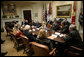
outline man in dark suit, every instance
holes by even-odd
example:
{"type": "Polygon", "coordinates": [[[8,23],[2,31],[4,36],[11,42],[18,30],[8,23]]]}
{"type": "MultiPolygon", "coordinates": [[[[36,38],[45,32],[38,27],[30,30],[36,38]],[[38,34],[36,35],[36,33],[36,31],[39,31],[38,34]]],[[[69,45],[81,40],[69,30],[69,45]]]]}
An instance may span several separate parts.
{"type": "Polygon", "coordinates": [[[23,19],[25,20],[22,22],[22,25],[28,25],[28,20],[23,19]]]}
{"type": "Polygon", "coordinates": [[[31,35],[33,34],[28,31],[29,30],[24,30],[23,33],[23,35],[27,36],[29,39],[29,41],[35,41],[37,39],[33,36],[35,35],[31,35]]]}
{"type": "Polygon", "coordinates": [[[68,25],[64,25],[64,22],[61,22],[61,33],[65,34],[69,33],[69,26],[68,25]]]}
{"type": "Polygon", "coordinates": [[[52,25],[53,23],[53,21],[49,20],[48,23],[52,25]]]}
{"type": "Polygon", "coordinates": [[[66,34],[70,33],[69,32],[69,28],[68,25],[65,25],[62,29],[61,33],[66,34]]]}
{"type": "Polygon", "coordinates": [[[66,20],[68,19],[66,17],[63,24],[66,25],[68,25],[69,27],[70,23],[66,20]]]}
{"type": "Polygon", "coordinates": [[[26,25],[23,31],[22,30],[23,34],[23,35],[27,36],[29,39],[29,41],[35,41],[36,37],[34,35],[33,36],[31,32],[29,32],[30,26],[26,25]]]}
{"type": "Polygon", "coordinates": [[[69,26],[69,32],[70,32],[68,36],[64,37],[64,38],[67,42],[68,45],[75,46],[80,48],[83,47],[83,43],[80,36],[79,32],[76,30],[76,26],[72,24],[69,26]]]}
{"type": "Polygon", "coordinates": [[[35,26],[36,26],[36,24],[32,19],[32,25],[35,26]]]}
{"type": "Polygon", "coordinates": [[[58,28],[60,28],[58,23],[56,22],[58,21],[54,21],[52,28],[52,29],[56,31],[60,29],[58,28]]]}
{"type": "Polygon", "coordinates": [[[41,27],[41,25],[37,20],[36,25],[37,28],[41,27]]]}
{"type": "Polygon", "coordinates": [[[79,18],[78,20],[81,26],[83,27],[83,13],[80,13],[79,18]]]}

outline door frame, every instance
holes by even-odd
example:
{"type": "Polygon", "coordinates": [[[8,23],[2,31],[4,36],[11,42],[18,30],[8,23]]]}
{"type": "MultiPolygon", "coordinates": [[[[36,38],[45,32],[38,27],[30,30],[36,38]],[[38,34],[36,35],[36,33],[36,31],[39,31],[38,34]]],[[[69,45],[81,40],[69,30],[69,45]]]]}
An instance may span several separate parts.
{"type": "Polygon", "coordinates": [[[31,20],[32,18],[32,9],[22,9],[22,20],[24,20],[24,15],[23,11],[27,10],[31,10],[31,20]]]}

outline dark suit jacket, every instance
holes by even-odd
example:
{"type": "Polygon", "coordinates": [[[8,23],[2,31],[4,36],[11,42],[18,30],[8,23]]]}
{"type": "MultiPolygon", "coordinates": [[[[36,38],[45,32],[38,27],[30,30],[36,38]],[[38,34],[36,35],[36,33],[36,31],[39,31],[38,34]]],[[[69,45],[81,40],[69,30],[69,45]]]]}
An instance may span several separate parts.
{"type": "Polygon", "coordinates": [[[31,25],[36,26],[36,23],[34,22],[31,23],[33,24],[31,25]]]}
{"type": "Polygon", "coordinates": [[[24,30],[23,33],[23,35],[27,36],[29,39],[29,41],[35,41],[37,39],[31,34],[33,33],[29,33],[28,30],[24,30]]]}
{"type": "Polygon", "coordinates": [[[56,31],[60,29],[58,28],[60,28],[58,24],[54,25],[53,25],[52,29],[56,31]]]}
{"type": "Polygon", "coordinates": [[[50,20],[47,22],[52,25],[54,23],[50,20]]]}
{"type": "Polygon", "coordinates": [[[69,26],[67,25],[65,25],[62,30],[61,33],[66,34],[67,33],[68,35],[69,31],[69,26]]]}
{"type": "Polygon", "coordinates": [[[63,38],[66,40],[67,40],[68,45],[72,45],[78,47],[83,47],[83,43],[80,36],[79,32],[77,30],[73,30],[75,31],[70,32],[68,37],[63,38]]]}
{"type": "Polygon", "coordinates": [[[36,42],[40,43],[41,44],[47,45],[51,51],[53,48],[53,43],[49,40],[45,38],[44,39],[36,38],[36,42]]]}
{"type": "Polygon", "coordinates": [[[67,21],[63,23],[65,24],[63,25],[68,25],[69,27],[70,23],[67,21]]]}
{"type": "Polygon", "coordinates": [[[22,22],[22,26],[24,23],[24,25],[28,25],[28,23],[26,22],[22,22]]]}
{"type": "Polygon", "coordinates": [[[41,27],[41,24],[40,23],[36,23],[37,28],[41,27]]]}

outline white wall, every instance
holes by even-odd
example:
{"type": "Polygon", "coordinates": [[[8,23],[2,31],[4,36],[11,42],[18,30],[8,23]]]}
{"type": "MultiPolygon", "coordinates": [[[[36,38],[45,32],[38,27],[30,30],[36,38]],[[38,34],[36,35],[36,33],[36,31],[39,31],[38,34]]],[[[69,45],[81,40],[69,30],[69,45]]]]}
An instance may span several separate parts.
{"type": "Polygon", "coordinates": [[[37,21],[41,22],[42,16],[41,17],[42,13],[41,15],[42,11],[42,7],[41,9],[42,5],[38,3],[37,4],[27,5],[25,7],[21,6],[18,6],[17,9],[17,13],[20,17],[20,18],[24,19],[23,14],[23,10],[31,10],[31,15],[33,21],[34,19],[35,23],[37,21]],[[38,17],[35,17],[35,13],[38,13],[38,17]]]}
{"type": "MultiPolygon", "coordinates": [[[[22,3],[15,2],[11,2],[11,3],[12,3],[16,4],[16,8],[17,16],[18,14],[22,21],[23,19],[23,10],[31,10],[32,21],[33,20],[36,22],[37,21],[41,22],[42,20],[42,14],[43,10],[42,12],[43,4],[44,3],[48,4],[47,5],[47,9],[48,7],[49,2],[42,2],[42,3],[40,2],[38,3],[39,2],[35,3],[21,2],[22,3]],[[38,17],[35,17],[35,13],[38,13],[38,17]]],[[[52,19],[50,20],[54,20],[55,17],[56,19],[56,6],[70,4],[72,4],[72,9],[73,9],[73,5],[74,1],[54,1],[50,2],[52,3],[52,19]]],[[[79,0],[77,4],[77,10],[76,21],[77,29],[78,27],[79,22],[78,24],[78,17],[79,19],[78,15],[79,17],[80,8],[80,4],[81,4],[79,0]]],[[[67,18],[68,21],[71,22],[71,18],[67,18]]],[[[72,11],[71,15],[72,17],[73,10],[72,11]]],[[[10,2],[8,2],[6,2],[9,3],[10,5],[10,2]]],[[[58,17],[57,19],[59,19],[58,17]]],[[[1,13],[2,13],[2,12],[1,11],[1,13]]],[[[5,3],[5,4],[6,4],[6,3],[5,3]]]]}
{"type": "Polygon", "coordinates": [[[29,3],[28,1],[26,2],[19,2],[16,1],[12,2],[7,2],[3,4],[12,4],[12,3],[16,5],[16,12],[18,16],[19,14],[19,17],[22,21],[24,19],[23,12],[23,10],[31,10],[31,16],[32,20],[36,21],[34,22],[38,21],[41,22],[42,20],[42,3],[29,3]],[[35,13],[38,13],[38,17],[35,17],[35,13]],[[27,4],[27,2],[28,2],[28,3],[27,4]]]}

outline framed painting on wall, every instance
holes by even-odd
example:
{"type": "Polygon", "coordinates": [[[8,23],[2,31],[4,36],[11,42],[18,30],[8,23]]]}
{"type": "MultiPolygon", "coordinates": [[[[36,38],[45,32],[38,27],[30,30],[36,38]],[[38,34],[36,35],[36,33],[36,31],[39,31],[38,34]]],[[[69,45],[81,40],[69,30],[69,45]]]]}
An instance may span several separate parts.
{"type": "Polygon", "coordinates": [[[16,14],[16,8],[15,4],[4,4],[6,5],[2,4],[2,7],[3,15],[10,16],[11,14],[14,15],[16,14]]]}
{"type": "Polygon", "coordinates": [[[8,10],[10,14],[11,12],[14,16],[16,13],[16,8],[15,4],[8,4],[8,10]]]}
{"type": "Polygon", "coordinates": [[[70,18],[71,16],[72,4],[66,4],[68,5],[64,5],[56,6],[57,11],[56,9],[56,17],[59,18],[70,18]]]}

